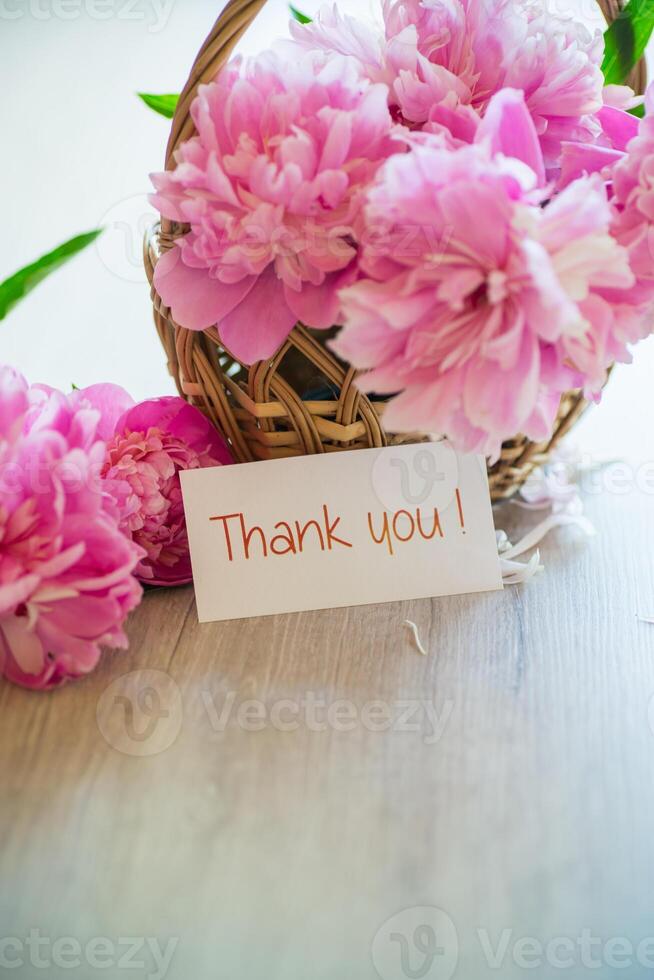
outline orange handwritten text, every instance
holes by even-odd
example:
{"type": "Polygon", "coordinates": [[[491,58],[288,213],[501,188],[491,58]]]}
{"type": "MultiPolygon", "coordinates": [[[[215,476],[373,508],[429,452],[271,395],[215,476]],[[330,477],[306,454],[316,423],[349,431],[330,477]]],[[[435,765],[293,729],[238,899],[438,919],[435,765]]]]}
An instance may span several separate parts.
{"type": "Polygon", "coordinates": [[[372,513],[368,512],[368,528],[373,541],[378,544],[386,544],[390,555],[394,555],[394,542],[407,543],[418,535],[425,540],[431,540],[438,534],[440,538],[444,537],[438,509],[434,508],[432,517],[427,520],[423,520],[422,510],[417,509],[413,514],[407,510],[400,510],[391,515],[387,512],[384,513],[379,530],[376,530],[372,513]]]}
{"type": "Polygon", "coordinates": [[[247,560],[256,557],[295,555],[304,553],[306,546],[310,545],[322,552],[331,551],[336,547],[353,548],[352,544],[335,533],[342,518],[331,519],[327,505],[323,505],[321,521],[310,520],[305,523],[280,521],[274,525],[274,534],[268,533],[260,526],[255,524],[249,527],[243,513],[236,513],[211,517],[211,522],[221,522],[228,559],[231,563],[237,554],[247,560]]]}

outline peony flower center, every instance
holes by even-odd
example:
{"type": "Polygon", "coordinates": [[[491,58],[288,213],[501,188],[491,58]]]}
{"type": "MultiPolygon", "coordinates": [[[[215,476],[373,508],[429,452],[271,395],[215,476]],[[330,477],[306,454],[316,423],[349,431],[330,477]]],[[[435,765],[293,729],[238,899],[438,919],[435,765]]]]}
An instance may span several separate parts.
{"type": "Polygon", "coordinates": [[[509,283],[507,274],[503,271],[497,269],[490,272],[486,279],[487,298],[489,303],[493,305],[499,304],[505,300],[509,293],[509,283]]]}

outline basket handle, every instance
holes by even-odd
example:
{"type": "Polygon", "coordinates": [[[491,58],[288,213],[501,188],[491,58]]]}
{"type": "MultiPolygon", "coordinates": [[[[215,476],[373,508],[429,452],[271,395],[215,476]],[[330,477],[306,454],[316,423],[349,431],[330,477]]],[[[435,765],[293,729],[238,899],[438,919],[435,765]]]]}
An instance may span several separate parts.
{"type": "MultiPolygon", "coordinates": [[[[265,5],[266,0],[229,0],[199,52],[179,100],[173,120],[166,152],[166,169],[175,169],[174,153],[178,146],[194,135],[195,127],[190,114],[190,109],[200,85],[214,80],[229,58],[236,45],[265,5]]],[[[627,0],[596,0],[608,24],[613,23],[622,13],[627,0]]],[[[638,94],[643,94],[646,86],[646,61],[642,58],[629,77],[629,82],[638,94]]]]}
{"type": "Polygon", "coordinates": [[[265,4],[267,0],[229,0],[204,43],[197,56],[179,100],[173,120],[166,152],[166,170],[175,169],[174,153],[177,147],[195,134],[195,127],[190,114],[191,105],[195,98],[200,85],[213,81],[228,60],[237,43],[253,22],[265,4]]]}

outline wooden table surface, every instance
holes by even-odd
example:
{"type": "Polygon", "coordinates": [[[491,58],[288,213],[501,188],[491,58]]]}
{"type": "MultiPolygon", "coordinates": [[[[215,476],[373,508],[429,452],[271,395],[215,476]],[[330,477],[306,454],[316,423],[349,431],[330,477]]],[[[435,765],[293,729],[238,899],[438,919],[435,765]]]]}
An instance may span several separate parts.
{"type": "MultiPolygon", "coordinates": [[[[107,655],[95,674],[52,695],[38,695],[0,684],[0,755],[2,778],[0,929],[0,963],[14,977],[163,977],[185,980],[400,980],[410,978],[652,976],[654,964],[654,814],[654,627],[638,621],[637,610],[654,617],[654,495],[634,489],[590,495],[586,509],[601,533],[589,542],[573,529],[557,531],[542,549],[548,572],[529,585],[500,593],[199,626],[191,588],[150,594],[130,622],[131,651],[107,655]],[[430,655],[417,654],[403,621],[416,621],[430,655]],[[32,929],[45,943],[26,945],[32,929]],[[173,958],[160,966],[155,953],[173,958]]],[[[499,525],[511,527],[526,516],[509,504],[496,515],[499,525]]]]}

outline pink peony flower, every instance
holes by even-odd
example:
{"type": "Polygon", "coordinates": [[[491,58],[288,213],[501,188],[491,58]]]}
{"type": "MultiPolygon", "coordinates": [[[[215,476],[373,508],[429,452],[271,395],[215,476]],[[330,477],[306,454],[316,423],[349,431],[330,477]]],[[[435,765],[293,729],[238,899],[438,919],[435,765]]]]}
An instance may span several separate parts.
{"type": "Polygon", "coordinates": [[[364,390],[393,395],[384,420],[389,431],[427,431],[448,435],[462,450],[497,455],[503,441],[521,432],[538,441],[549,434],[562,392],[579,384],[591,395],[599,394],[623,328],[614,316],[612,300],[628,295],[634,284],[626,250],[610,236],[612,212],[600,177],[578,179],[544,206],[547,188],[538,189],[543,168],[533,121],[518,92],[506,91],[492,99],[474,145],[451,150],[442,139],[421,137],[409,154],[388,160],[368,196],[366,219],[379,235],[362,250],[361,265],[365,278],[341,292],[346,324],[334,345],[337,352],[359,369],[370,369],[359,382],[364,390]]]}
{"type": "MultiPolygon", "coordinates": [[[[592,34],[579,22],[547,13],[528,0],[383,0],[384,31],[369,27],[352,17],[342,16],[335,5],[323,7],[315,21],[309,25],[291,24],[294,40],[307,49],[336,50],[355,59],[366,78],[389,85],[390,103],[404,123],[412,127],[441,125],[443,111],[453,120],[461,111],[467,116],[471,110],[482,116],[492,96],[504,87],[521,89],[541,139],[547,167],[556,167],[562,140],[590,141],[600,133],[594,115],[602,106],[603,75],[600,68],[603,52],[602,33],[592,34]]],[[[627,98],[631,90],[612,86],[607,95],[613,103],[627,98]]]]}
{"type": "Polygon", "coordinates": [[[636,278],[636,286],[631,300],[641,308],[642,317],[631,321],[632,333],[627,337],[631,341],[641,338],[652,330],[654,295],[654,114],[649,114],[654,108],[654,86],[649,87],[647,99],[648,113],[640,122],[637,136],[630,141],[621,157],[609,171],[613,195],[614,219],[612,231],[618,242],[627,249],[632,270],[636,278]]]}
{"type": "Polygon", "coordinates": [[[616,359],[629,360],[627,345],[641,339],[651,332],[654,314],[654,87],[650,86],[646,95],[646,115],[642,120],[614,107],[606,107],[599,113],[602,124],[602,138],[598,145],[565,144],[563,151],[560,187],[583,175],[598,173],[608,185],[613,212],[612,235],[628,251],[630,264],[637,282],[627,297],[607,290],[603,294],[613,305],[622,327],[613,338],[617,345],[614,351],[616,359]]]}
{"type": "Polygon", "coordinates": [[[0,369],[0,672],[16,683],[32,688],[51,688],[90,672],[98,662],[101,646],[127,647],[122,622],[141,599],[141,589],[132,574],[143,552],[121,532],[119,508],[99,477],[105,454],[99,413],[79,398],[42,387],[29,387],[23,378],[7,366],[0,369]]]}
{"type": "Polygon", "coordinates": [[[158,261],[154,285],[177,321],[190,329],[204,329],[216,324],[222,343],[239,359],[247,363],[273,356],[298,320],[317,328],[329,328],[339,317],[337,289],[356,276],[356,239],[362,195],[382,160],[400,148],[389,139],[391,124],[385,87],[363,81],[351,61],[314,52],[294,61],[285,63],[273,52],[242,64],[237,60],[222,71],[217,81],[201,88],[191,111],[199,134],[180,149],[175,171],[152,176],[157,192],[151,199],[165,217],[190,223],[191,232],[158,261]]]}
{"type": "Polygon", "coordinates": [[[639,134],[639,119],[625,110],[608,105],[603,107],[596,117],[601,130],[597,139],[590,143],[567,141],[562,143],[557,189],[562,189],[574,179],[594,173],[601,173],[608,184],[612,182],[612,167],[625,156],[628,144],[639,134]]]}
{"type": "MultiPolygon", "coordinates": [[[[112,435],[108,438],[107,455],[103,470],[104,479],[116,486],[126,485],[128,490],[123,503],[123,527],[144,552],[135,573],[145,584],[165,586],[186,584],[193,580],[179,474],[184,470],[232,463],[231,455],[223,439],[198,409],[175,397],[166,397],[131,405],[118,419],[112,411],[110,419],[112,435]]],[[[96,389],[79,394],[97,404],[96,389]]]]}

